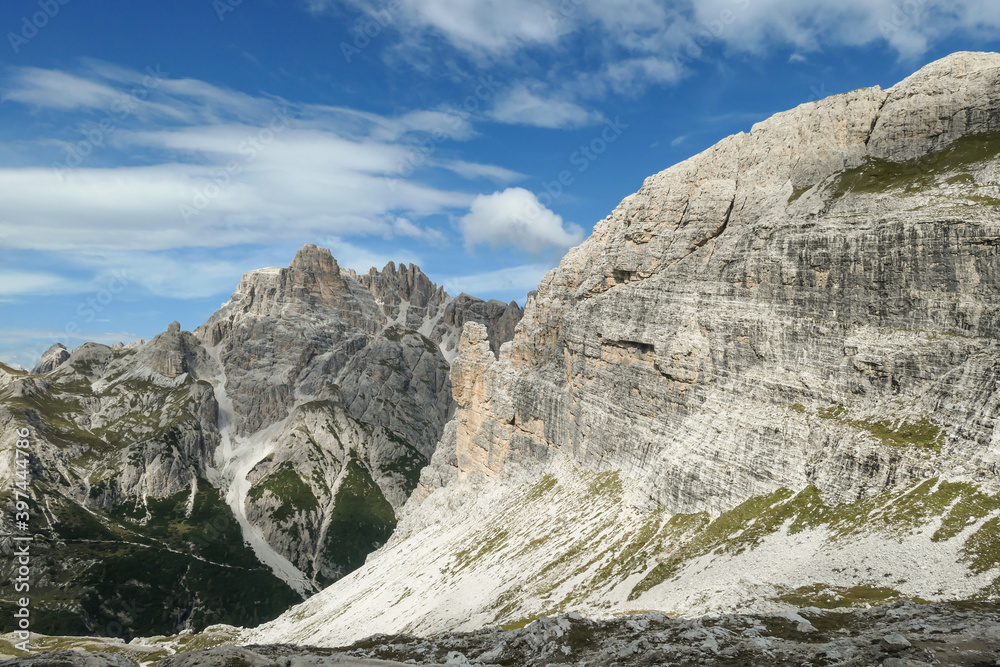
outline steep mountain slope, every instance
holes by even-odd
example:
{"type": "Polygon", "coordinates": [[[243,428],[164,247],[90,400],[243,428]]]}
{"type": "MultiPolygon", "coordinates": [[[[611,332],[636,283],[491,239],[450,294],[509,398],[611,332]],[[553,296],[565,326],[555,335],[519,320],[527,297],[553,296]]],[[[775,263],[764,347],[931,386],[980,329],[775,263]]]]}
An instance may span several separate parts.
{"type": "Polygon", "coordinates": [[[358,571],[248,636],[246,640],[344,644],[376,631],[429,633],[507,623],[574,610],[597,616],[646,609],[687,614],[723,609],[853,604],[897,598],[949,599],[1000,595],[1000,347],[1000,54],[959,53],[929,65],[889,90],[863,89],[800,106],[648,179],[545,277],[509,344],[493,357],[483,328],[467,324],[451,379],[458,406],[392,540],[358,571]]]}
{"type": "MultiPolygon", "coordinates": [[[[31,487],[36,496],[31,529],[36,538],[34,593],[37,632],[134,636],[222,622],[251,624],[272,618],[290,605],[361,565],[368,553],[385,543],[396,524],[396,512],[411,494],[453,409],[449,363],[459,336],[455,319],[485,323],[501,341],[520,317],[520,307],[466,297],[452,299],[414,266],[390,266],[361,276],[341,269],[328,250],[306,245],[288,268],[248,272],[227,304],[193,334],[175,324],[147,344],[117,349],[90,343],[69,352],[57,345],[48,351],[31,374],[0,367],[0,475],[4,505],[11,503],[15,428],[28,428],[33,454],[31,487]]],[[[10,547],[11,513],[0,516],[0,541],[10,547]]]]}

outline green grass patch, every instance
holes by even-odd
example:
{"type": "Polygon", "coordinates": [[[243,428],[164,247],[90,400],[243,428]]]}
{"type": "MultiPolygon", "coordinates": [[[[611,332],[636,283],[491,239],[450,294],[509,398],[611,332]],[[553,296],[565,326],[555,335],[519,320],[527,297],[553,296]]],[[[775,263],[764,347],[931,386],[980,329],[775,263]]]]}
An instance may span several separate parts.
{"type": "MultiPolygon", "coordinates": [[[[676,576],[685,565],[695,559],[710,554],[736,554],[758,545],[767,536],[787,527],[790,534],[825,526],[832,541],[849,540],[860,533],[877,532],[891,536],[918,529],[936,520],[940,524],[931,539],[935,541],[951,539],[1000,508],[1000,496],[985,496],[973,485],[928,479],[903,490],[895,489],[851,503],[831,506],[825,503],[816,488],[811,486],[794,495],[786,489],[751,499],[710,522],[703,518],[704,525],[699,527],[635,586],[630,599],[676,576]]],[[[987,522],[967,540],[963,548],[964,557],[973,571],[982,572],[1000,565],[1000,517],[987,522]]]]}
{"type": "Polygon", "coordinates": [[[415,490],[419,482],[422,471],[429,461],[415,447],[389,429],[383,426],[383,431],[389,440],[399,445],[404,449],[404,453],[396,456],[384,463],[380,469],[383,474],[390,474],[402,478],[404,492],[408,496],[415,490]]]}
{"type": "MultiPolygon", "coordinates": [[[[100,635],[126,638],[177,633],[186,622],[198,629],[220,622],[244,627],[271,620],[302,599],[260,563],[243,540],[241,528],[216,489],[201,480],[190,517],[186,516],[188,492],[149,502],[150,518],[146,525],[100,513],[93,514],[49,492],[48,510],[54,520],[54,530],[40,531],[33,546],[33,567],[36,573],[32,588],[33,630],[50,635],[100,635]]],[[[0,603],[0,633],[13,630],[12,619],[0,603]]]]}
{"type": "Polygon", "coordinates": [[[291,461],[286,461],[276,470],[253,485],[249,491],[247,498],[251,501],[259,501],[267,492],[278,499],[281,503],[272,516],[275,521],[282,521],[291,517],[297,513],[308,512],[318,509],[319,505],[318,501],[311,489],[302,479],[296,471],[291,461]]]}
{"type": "Polygon", "coordinates": [[[619,471],[611,471],[601,472],[592,474],[592,478],[588,486],[588,494],[591,496],[598,496],[621,497],[624,488],[619,471]]]}
{"type": "Polygon", "coordinates": [[[995,159],[1000,153],[1000,131],[962,137],[943,149],[909,161],[899,162],[869,158],[860,166],[843,172],[831,186],[832,197],[839,198],[853,192],[873,194],[896,190],[910,193],[923,191],[933,187],[938,177],[951,175],[947,182],[954,184],[973,182],[968,172],[977,165],[995,159]]]}
{"type": "Polygon", "coordinates": [[[793,186],[793,190],[787,202],[790,205],[802,197],[805,193],[809,191],[813,186],[793,186]]]}
{"type": "Polygon", "coordinates": [[[820,409],[818,413],[821,418],[837,421],[867,432],[886,446],[899,447],[916,447],[937,451],[941,448],[943,432],[940,427],[926,418],[913,422],[883,420],[875,421],[848,418],[848,409],[841,405],[820,409]]]}
{"type": "Polygon", "coordinates": [[[968,562],[972,571],[980,574],[1000,566],[1000,516],[987,522],[975,533],[969,538],[963,548],[963,559],[968,562]]]}
{"type": "Polygon", "coordinates": [[[7,365],[0,361],[0,370],[10,375],[15,376],[21,377],[30,375],[30,372],[13,368],[7,365]]]}
{"type": "Polygon", "coordinates": [[[501,629],[507,631],[521,629],[527,626],[547,614],[538,613],[540,614],[535,614],[501,625],[501,629]]]}
{"type": "MultiPolygon", "coordinates": [[[[822,584],[812,584],[814,585],[801,587],[779,596],[778,599],[796,607],[814,607],[826,609],[872,606],[903,599],[909,599],[897,590],[886,587],[873,587],[865,585],[850,587],[829,586],[822,584]]],[[[915,601],[923,602],[923,600],[917,599],[915,601]]]]}
{"type": "Polygon", "coordinates": [[[505,547],[511,537],[507,530],[502,530],[489,537],[485,542],[461,551],[456,554],[453,573],[458,573],[476,562],[487,555],[494,553],[505,547]]]}
{"type": "Polygon", "coordinates": [[[347,470],[336,495],[323,553],[324,558],[344,574],[355,570],[363,565],[367,556],[381,546],[388,540],[396,526],[396,518],[392,507],[365,467],[352,457],[347,464],[347,470]]]}
{"type": "Polygon", "coordinates": [[[924,417],[917,422],[911,423],[895,423],[887,421],[880,421],[868,422],[857,420],[851,420],[849,424],[867,431],[886,445],[901,447],[907,447],[912,446],[936,450],[940,448],[941,428],[924,417]]]}
{"type": "Polygon", "coordinates": [[[524,503],[532,503],[538,501],[550,492],[559,487],[558,481],[554,475],[550,474],[546,474],[542,479],[531,487],[528,491],[524,499],[524,503]]]}

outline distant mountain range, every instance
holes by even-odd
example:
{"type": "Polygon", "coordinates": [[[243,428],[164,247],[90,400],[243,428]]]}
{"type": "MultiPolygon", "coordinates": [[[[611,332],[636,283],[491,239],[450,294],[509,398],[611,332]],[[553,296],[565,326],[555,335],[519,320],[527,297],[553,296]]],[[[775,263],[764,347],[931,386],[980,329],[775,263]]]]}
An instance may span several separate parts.
{"type": "MultiPolygon", "coordinates": [[[[360,275],[340,268],[328,250],[306,245],[288,268],[248,272],[227,304],[193,334],[175,323],[147,344],[115,348],[89,343],[70,351],[54,345],[30,373],[0,367],[0,446],[11,451],[15,428],[28,427],[34,455],[31,486],[37,498],[32,527],[36,535],[33,592],[38,633],[124,635],[176,632],[215,623],[254,624],[268,619],[360,566],[369,553],[385,543],[454,409],[449,373],[463,322],[479,322],[490,329],[494,349],[510,338],[522,314],[517,304],[449,296],[414,266],[389,266],[360,275]]],[[[4,455],[0,468],[4,496],[10,496],[13,461],[4,455]]],[[[9,542],[11,514],[3,513],[0,525],[9,542]]],[[[13,627],[5,610],[0,628],[13,627]]],[[[0,606],[12,605],[14,596],[4,596],[0,606]]]]}

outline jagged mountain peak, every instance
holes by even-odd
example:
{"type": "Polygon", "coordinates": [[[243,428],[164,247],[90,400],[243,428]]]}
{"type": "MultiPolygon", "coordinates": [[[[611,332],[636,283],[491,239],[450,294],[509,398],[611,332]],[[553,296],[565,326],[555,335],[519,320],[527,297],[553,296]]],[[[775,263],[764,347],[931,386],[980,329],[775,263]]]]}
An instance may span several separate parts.
{"type": "Polygon", "coordinates": [[[31,371],[35,375],[48,373],[56,368],[61,364],[68,359],[70,355],[64,344],[56,342],[52,345],[41,357],[38,363],[31,371]]]}
{"type": "Polygon", "coordinates": [[[328,281],[334,286],[342,286],[341,268],[329,249],[316,246],[308,243],[299,250],[288,268],[294,278],[316,283],[324,283],[328,281]]]}

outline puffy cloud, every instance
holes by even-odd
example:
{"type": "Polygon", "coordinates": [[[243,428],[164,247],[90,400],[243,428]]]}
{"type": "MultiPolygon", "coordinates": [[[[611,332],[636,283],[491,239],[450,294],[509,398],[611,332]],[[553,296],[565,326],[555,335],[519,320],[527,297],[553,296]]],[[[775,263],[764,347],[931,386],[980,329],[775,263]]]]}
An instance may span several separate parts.
{"type": "Polygon", "coordinates": [[[583,237],[583,230],[576,224],[564,225],[562,217],[542,205],[534,194],[524,188],[509,188],[490,195],[478,195],[471,204],[470,212],[460,220],[460,227],[467,247],[471,248],[478,245],[510,246],[536,253],[549,248],[565,248],[579,243],[583,237]]]}

